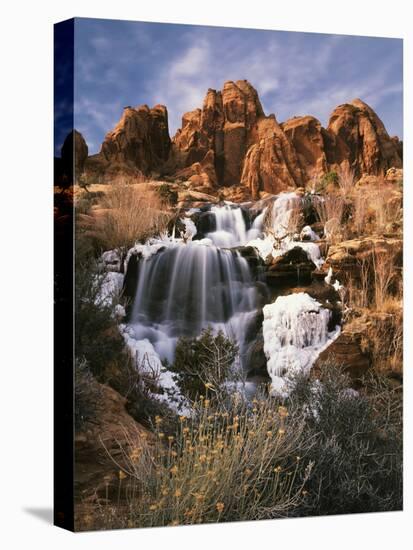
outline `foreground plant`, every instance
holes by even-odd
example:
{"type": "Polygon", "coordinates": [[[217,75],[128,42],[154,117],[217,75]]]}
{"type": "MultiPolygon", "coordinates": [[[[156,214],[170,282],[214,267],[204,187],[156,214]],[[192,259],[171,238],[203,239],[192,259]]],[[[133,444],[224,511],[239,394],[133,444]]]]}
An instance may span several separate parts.
{"type": "Polygon", "coordinates": [[[224,411],[211,410],[211,401],[207,398],[201,398],[194,406],[194,413],[191,418],[180,417],[180,425],[175,436],[163,432],[163,419],[159,416],[155,421],[156,442],[149,444],[144,440],[135,441],[129,440],[129,453],[122,449],[123,457],[117,461],[122,484],[127,485],[125,503],[119,507],[123,511],[112,516],[111,507],[101,507],[101,522],[107,527],[172,525],[285,517],[302,502],[304,487],[313,465],[297,453],[304,428],[304,416],[289,418],[287,409],[270,399],[256,400],[251,406],[234,404],[234,409],[239,411],[238,415],[224,411]]]}

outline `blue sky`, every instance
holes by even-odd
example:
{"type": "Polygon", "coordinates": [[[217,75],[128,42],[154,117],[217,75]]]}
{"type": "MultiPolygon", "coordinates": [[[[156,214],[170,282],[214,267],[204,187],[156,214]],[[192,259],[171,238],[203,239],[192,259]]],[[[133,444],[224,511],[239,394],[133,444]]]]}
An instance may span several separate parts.
{"type": "Polygon", "coordinates": [[[105,135],[119,120],[124,106],[165,104],[168,108],[171,137],[180,125],[183,113],[202,106],[203,99],[208,88],[221,89],[225,80],[248,79],[258,92],[266,114],[274,113],[279,123],[295,115],[313,114],[325,125],[335,106],[358,97],[370,104],[383,121],[390,135],[402,135],[402,40],[396,39],[210,27],[89,19],[81,19],[75,21],[75,126],[84,136],[89,146],[90,153],[98,152],[105,135]]]}

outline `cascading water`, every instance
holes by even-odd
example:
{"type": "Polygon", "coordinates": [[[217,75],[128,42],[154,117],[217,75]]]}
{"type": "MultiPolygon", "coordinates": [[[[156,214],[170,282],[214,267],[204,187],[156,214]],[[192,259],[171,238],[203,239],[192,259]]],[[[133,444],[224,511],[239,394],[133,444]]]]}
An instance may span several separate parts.
{"type": "Polygon", "coordinates": [[[229,248],[241,245],[245,243],[247,238],[247,231],[245,222],[241,208],[233,208],[229,205],[223,206],[213,206],[211,209],[211,213],[215,216],[216,226],[216,231],[207,234],[207,238],[210,238],[216,246],[229,248]]]}
{"type": "MultiPolygon", "coordinates": [[[[177,341],[180,336],[198,336],[204,328],[210,326],[215,330],[221,329],[238,343],[240,351],[240,367],[244,366],[243,359],[250,356],[249,345],[256,331],[247,336],[256,321],[259,301],[257,286],[247,261],[236,248],[245,245],[255,247],[263,258],[280,255],[295,246],[301,246],[316,264],[322,262],[318,245],[308,239],[318,240],[318,236],[309,227],[303,232],[304,242],[291,237],[292,214],[302,205],[302,198],[294,193],[283,193],[262,209],[252,223],[241,207],[233,204],[188,210],[181,220],[184,229],[174,230],[172,237],[166,235],[135,246],[127,255],[126,266],[132,254],[137,254],[136,290],[128,324],[120,326],[125,340],[133,354],[155,364],[161,371],[161,359],[173,360],[177,341]],[[198,225],[200,218],[203,225],[201,229],[198,225]]],[[[271,378],[273,392],[288,395],[288,376],[298,370],[308,371],[320,352],[330,344],[339,330],[327,332],[331,313],[306,293],[278,297],[275,303],[264,306],[263,338],[268,372],[271,378]]],[[[162,371],[162,386],[179,393],[170,374],[162,371]]]]}
{"type": "MultiPolygon", "coordinates": [[[[295,247],[299,247],[304,250],[317,267],[323,264],[323,259],[321,258],[319,246],[314,242],[298,240],[298,236],[292,235],[294,223],[293,217],[295,212],[300,212],[302,205],[302,197],[293,192],[280,194],[274,201],[271,208],[269,224],[268,224],[264,235],[252,236],[247,245],[255,247],[260,255],[264,260],[269,256],[276,257],[295,247]]],[[[303,236],[307,239],[317,240],[318,236],[309,227],[303,236]]],[[[263,222],[265,212],[261,214],[263,222]]]]}
{"type": "Polygon", "coordinates": [[[187,242],[172,241],[168,247],[147,258],[142,258],[139,263],[137,288],[131,316],[131,322],[137,339],[148,338],[160,356],[172,360],[177,338],[181,336],[198,336],[203,328],[210,326],[224,329],[229,335],[239,339],[243,331],[240,326],[249,314],[256,309],[256,291],[247,262],[237,251],[220,249],[200,241],[187,242]]]}
{"type": "Polygon", "coordinates": [[[245,245],[247,241],[257,237],[262,234],[263,216],[263,212],[256,217],[250,229],[248,229],[242,208],[229,204],[222,206],[213,206],[209,212],[213,215],[215,220],[215,230],[207,233],[206,237],[210,239],[218,247],[232,248],[233,247],[245,245]]]}
{"type": "Polygon", "coordinates": [[[198,212],[189,210],[181,221],[185,228],[180,238],[175,235],[152,239],[143,245],[138,244],[128,253],[127,263],[132,253],[138,255],[137,280],[136,291],[128,325],[124,328],[128,345],[137,354],[136,342],[143,342],[142,350],[146,352],[149,343],[160,357],[173,361],[176,344],[179,336],[198,336],[204,328],[210,326],[215,330],[221,329],[238,343],[240,351],[240,361],[242,366],[248,327],[257,314],[258,295],[256,285],[247,262],[234,247],[243,245],[251,235],[261,235],[263,215],[258,215],[249,229],[242,208],[228,204],[222,206],[213,206],[208,212],[214,216],[215,230],[207,233],[206,238],[192,241],[198,230],[190,216],[198,212]]]}

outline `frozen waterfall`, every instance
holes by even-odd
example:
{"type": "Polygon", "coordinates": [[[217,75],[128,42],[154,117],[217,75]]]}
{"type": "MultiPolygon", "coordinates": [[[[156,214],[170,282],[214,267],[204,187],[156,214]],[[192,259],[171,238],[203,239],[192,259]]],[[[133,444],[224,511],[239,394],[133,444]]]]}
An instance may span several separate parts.
{"type": "Polygon", "coordinates": [[[283,296],[279,296],[273,304],[269,304],[263,307],[264,319],[263,323],[264,351],[267,358],[267,369],[272,381],[272,391],[277,394],[288,395],[288,376],[301,371],[307,374],[318,356],[339,334],[339,326],[332,332],[327,331],[331,314],[329,310],[322,307],[320,303],[304,292],[283,296]]]}

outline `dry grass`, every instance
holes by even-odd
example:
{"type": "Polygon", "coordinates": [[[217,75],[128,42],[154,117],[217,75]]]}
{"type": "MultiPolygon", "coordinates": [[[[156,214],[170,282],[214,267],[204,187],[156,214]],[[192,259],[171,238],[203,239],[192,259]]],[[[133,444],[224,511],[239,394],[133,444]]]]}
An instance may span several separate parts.
{"type": "Polygon", "coordinates": [[[345,198],[349,198],[353,191],[355,183],[355,177],[354,170],[352,170],[348,164],[342,163],[337,170],[337,174],[338,178],[337,179],[340,190],[342,194],[345,198]]]}
{"type": "Polygon", "coordinates": [[[368,209],[368,201],[366,195],[366,193],[360,190],[357,190],[354,195],[353,200],[353,212],[352,216],[353,228],[357,236],[363,235],[366,230],[367,223],[368,209]]]}
{"type": "Polygon", "coordinates": [[[356,323],[363,326],[364,336],[362,340],[362,350],[370,355],[372,365],[376,371],[401,373],[403,361],[403,317],[402,284],[401,273],[395,265],[395,253],[376,248],[369,256],[359,262],[359,277],[350,279],[347,286],[348,312],[357,311],[359,316],[354,319],[356,323]]]}
{"type": "Polygon", "coordinates": [[[92,206],[90,214],[79,214],[78,227],[85,229],[87,236],[95,238],[103,249],[107,250],[122,247],[130,247],[137,241],[159,233],[165,230],[170,217],[168,209],[155,190],[144,184],[132,185],[125,183],[120,183],[106,188],[104,194],[98,205],[92,206]]]}
{"type": "Polygon", "coordinates": [[[342,222],[345,203],[342,194],[332,193],[322,197],[317,197],[314,201],[314,207],[317,215],[324,228],[325,236],[328,242],[333,243],[337,242],[342,239],[342,222]]]}
{"type": "Polygon", "coordinates": [[[397,225],[401,223],[402,217],[402,207],[401,200],[395,196],[393,188],[384,185],[380,188],[380,192],[376,192],[371,198],[371,205],[374,212],[375,222],[375,230],[378,234],[389,233],[393,233],[397,225]]]}
{"type": "Polygon", "coordinates": [[[244,408],[239,414],[211,410],[209,399],[203,398],[195,406],[195,414],[193,418],[182,417],[175,437],[163,433],[163,420],[160,416],[155,419],[157,444],[148,446],[129,438],[128,454],[122,448],[123,459],[115,458],[119,466],[119,477],[126,488],[127,502],[122,509],[123,513],[113,513],[113,506],[102,506],[95,521],[101,521],[106,528],[156,526],[256,519],[285,516],[301,502],[303,488],[312,468],[298,453],[304,422],[304,416],[289,422],[288,413],[285,407],[279,407],[270,399],[255,401],[251,412],[244,408]]]}

